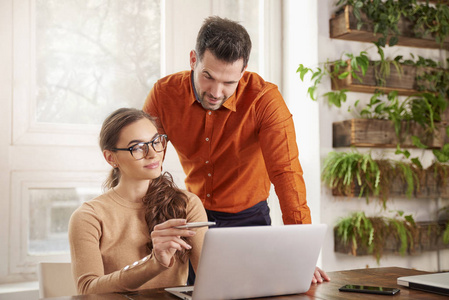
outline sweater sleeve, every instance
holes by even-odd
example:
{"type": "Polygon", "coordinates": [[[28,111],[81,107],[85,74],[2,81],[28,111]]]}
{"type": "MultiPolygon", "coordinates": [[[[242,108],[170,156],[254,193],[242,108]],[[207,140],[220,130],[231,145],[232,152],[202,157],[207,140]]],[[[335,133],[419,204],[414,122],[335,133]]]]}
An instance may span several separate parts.
{"type": "Polygon", "coordinates": [[[105,275],[104,271],[102,255],[100,251],[100,243],[102,235],[102,222],[92,207],[85,203],[80,208],[75,211],[71,217],[69,224],[69,239],[71,252],[72,270],[73,275],[79,294],[85,294],[115,292],[128,291],[136,289],[149,280],[167,269],[167,268],[158,263],[154,256],[151,254],[132,264],[114,272],[105,275]]]}

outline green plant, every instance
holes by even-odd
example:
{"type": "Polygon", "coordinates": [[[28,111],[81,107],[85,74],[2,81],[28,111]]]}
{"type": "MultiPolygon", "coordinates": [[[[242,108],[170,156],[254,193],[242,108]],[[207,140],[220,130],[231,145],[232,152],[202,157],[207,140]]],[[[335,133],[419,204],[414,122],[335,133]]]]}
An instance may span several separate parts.
{"type": "Polygon", "coordinates": [[[341,195],[350,195],[356,184],[360,188],[359,197],[365,195],[368,201],[370,196],[378,196],[383,202],[384,209],[386,206],[386,201],[389,197],[391,185],[396,180],[403,183],[406,187],[406,196],[411,197],[414,191],[419,189],[419,180],[422,172],[422,168],[413,163],[384,159],[375,160],[371,157],[370,153],[362,154],[354,150],[350,152],[330,152],[324,161],[321,176],[323,183],[341,195]]]}
{"type": "Polygon", "coordinates": [[[445,231],[443,233],[443,241],[445,244],[449,244],[449,220],[446,225],[445,231]]]}
{"type": "Polygon", "coordinates": [[[352,6],[354,15],[357,20],[357,29],[361,30],[362,26],[371,24],[373,27],[374,34],[381,34],[377,42],[384,48],[387,43],[388,36],[391,36],[388,41],[389,46],[393,46],[397,44],[401,34],[398,24],[401,19],[406,19],[413,23],[413,30],[416,37],[421,37],[430,34],[434,37],[436,42],[442,45],[446,37],[449,36],[449,6],[438,3],[432,6],[427,2],[419,2],[414,0],[341,0],[337,2],[337,6],[352,6]]]}
{"type": "MultiPolygon", "coordinates": [[[[370,102],[363,107],[360,111],[355,110],[360,117],[370,119],[378,119],[391,120],[394,124],[395,132],[397,136],[401,139],[401,127],[402,129],[401,121],[408,121],[412,120],[412,114],[408,106],[409,104],[408,100],[400,101],[398,95],[397,91],[393,91],[386,95],[388,101],[385,101],[380,97],[384,95],[381,91],[376,93],[370,98],[370,102]]],[[[354,105],[355,108],[358,108],[359,100],[357,100],[354,105]]]]}
{"type": "Polygon", "coordinates": [[[379,264],[379,262],[382,255],[385,242],[389,236],[396,240],[400,241],[399,253],[404,256],[408,251],[413,252],[417,233],[417,228],[412,215],[406,215],[401,211],[397,211],[394,217],[367,217],[364,212],[358,212],[352,213],[349,217],[341,218],[335,226],[337,237],[341,238],[342,242],[346,245],[350,242],[351,252],[356,257],[358,248],[365,248],[369,254],[373,254],[379,264]]]}
{"type": "Polygon", "coordinates": [[[376,161],[372,158],[370,154],[362,154],[356,151],[351,152],[330,152],[325,159],[321,177],[323,182],[328,186],[343,194],[350,194],[350,192],[353,187],[353,183],[355,180],[360,187],[360,196],[366,193],[371,193],[378,196],[380,189],[379,184],[381,177],[379,167],[376,161]]]}
{"type": "Polygon", "coordinates": [[[363,245],[364,245],[368,248],[368,252],[372,253],[374,248],[374,244],[373,242],[375,237],[374,232],[374,228],[371,219],[367,218],[364,212],[355,212],[350,216],[345,218],[341,218],[339,222],[336,224],[337,236],[342,239],[342,240],[345,245],[349,242],[351,242],[351,251],[352,255],[357,256],[358,241],[363,245]]]}
{"type": "MultiPolygon", "coordinates": [[[[448,163],[449,161],[449,143],[445,143],[441,149],[435,149],[434,148],[433,153],[437,161],[441,163],[448,163]]],[[[446,134],[449,138],[449,126],[447,127],[446,128],[446,134]]]]}
{"type": "MultiPolygon", "coordinates": [[[[443,244],[449,244],[449,220],[447,220],[444,231],[442,233],[443,244]]],[[[441,214],[442,213],[444,213],[446,217],[446,219],[449,215],[449,206],[445,206],[441,208],[440,208],[438,212],[441,214]]],[[[448,170],[449,172],[449,166],[447,166],[448,170]]],[[[448,175],[446,172],[446,176],[448,175]]]]}
{"type": "Polygon", "coordinates": [[[437,43],[442,44],[446,38],[449,34],[449,8],[446,4],[438,3],[434,6],[429,6],[428,3],[419,5],[415,5],[411,15],[407,18],[415,22],[414,27],[414,31],[417,36],[420,37],[430,34],[434,36],[437,43]]]}
{"type": "MultiPolygon", "coordinates": [[[[415,57],[411,52],[410,56],[413,58],[411,59],[402,60],[402,56],[400,59],[402,65],[409,65],[417,67],[418,71],[416,77],[417,86],[417,90],[421,92],[424,91],[432,92],[441,94],[445,98],[449,98],[449,73],[448,69],[444,67],[443,63],[419,56],[415,60],[415,57]]],[[[449,65],[449,59],[446,59],[446,65],[449,65]]]]}
{"type": "MultiPolygon", "coordinates": [[[[381,119],[393,121],[396,135],[399,141],[397,154],[404,154],[407,159],[411,155],[408,151],[400,149],[400,144],[404,139],[404,135],[402,131],[404,120],[406,123],[406,134],[408,134],[408,130],[410,126],[410,122],[414,122],[418,124],[424,129],[425,135],[421,137],[412,136],[413,144],[419,148],[428,148],[424,144],[427,140],[420,140],[432,138],[436,130],[435,121],[441,121],[441,116],[447,105],[447,101],[440,94],[424,93],[417,94],[410,96],[403,100],[399,99],[397,91],[393,91],[386,95],[386,100],[384,100],[384,94],[381,92],[375,93],[370,99],[369,103],[365,105],[362,109],[357,110],[360,103],[358,99],[354,105],[354,113],[362,118],[375,119],[381,119]]],[[[437,150],[435,155],[444,155],[449,149],[447,145],[448,150],[437,150]]],[[[415,159],[414,163],[419,163],[415,159]]]]}
{"type": "MultiPolygon", "coordinates": [[[[449,162],[449,143],[445,143],[441,149],[433,149],[432,151],[436,159],[440,162],[445,163],[449,162]]],[[[446,130],[449,132],[449,126],[446,130]]]]}
{"type": "MultiPolygon", "coordinates": [[[[348,60],[341,59],[323,64],[314,70],[300,64],[296,72],[300,74],[300,78],[303,82],[306,74],[311,73],[312,86],[308,88],[308,93],[312,100],[317,100],[316,91],[324,76],[328,76],[334,82],[334,86],[338,88],[338,79],[343,79],[350,75],[361,82],[369,67],[374,68],[375,76],[379,87],[385,84],[386,80],[390,75],[390,70],[393,65],[399,74],[402,74],[402,65],[412,65],[420,69],[417,73],[416,79],[420,90],[429,90],[425,92],[421,92],[400,100],[397,92],[393,91],[386,95],[379,91],[372,96],[368,104],[359,110],[360,100],[355,101],[354,107],[349,106],[349,110],[353,112],[357,117],[375,119],[391,120],[394,124],[396,134],[399,142],[395,153],[408,159],[411,155],[407,149],[401,149],[400,144],[403,139],[403,121],[409,122],[405,128],[407,135],[410,122],[416,122],[424,129],[425,135],[420,137],[412,136],[413,143],[416,147],[426,149],[425,143],[434,136],[436,128],[435,122],[441,122],[443,112],[447,109],[448,103],[446,98],[449,94],[449,69],[441,68],[441,64],[430,59],[426,59],[419,55],[415,62],[415,56],[411,54],[412,59],[404,60],[402,56],[397,56],[392,60],[385,59],[384,50],[375,42],[381,60],[371,62],[363,50],[359,55],[345,54],[348,60]]],[[[342,103],[346,102],[348,89],[327,92],[323,95],[331,106],[341,107],[342,103]]],[[[441,149],[433,150],[434,155],[441,161],[449,160],[449,145],[441,149]]],[[[415,157],[410,159],[416,164],[420,165],[419,159],[415,157]]]]}
{"type": "MultiPolygon", "coordinates": [[[[343,59],[343,58],[334,61],[323,63],[321,67],[318,67],[314,70],[310,68],[306,67],[301,63],[295,73],[299,73],[301,81],[303,81],[306,74],[310,72],[312,74],[311,79],[313,83],[308,89],[308,95],[313,100],[317,100],[316,91],[319,84],[320,84],[323,77],[328,76],[333,81],[336,86],[338,86],[336,79],[343,79],[350,75],[358,80],[362,83],[362,78],[356,73],[360,71],[364,76],[369,66],[369,61],[367,52],[363,51],[358,55],[354,55],[350,53],[346,53],[345,56],[349,59],[343,59]],[[349,66],[351,66],[350,71],[345,70],[349,66]]],[[[341,89],[343,90],[327,92],[323,97],[327,97],[329,105],[333,105],[337,107],[341,107],[341,104],[346,101],[346,94],[347,90],[341,89]]]]}

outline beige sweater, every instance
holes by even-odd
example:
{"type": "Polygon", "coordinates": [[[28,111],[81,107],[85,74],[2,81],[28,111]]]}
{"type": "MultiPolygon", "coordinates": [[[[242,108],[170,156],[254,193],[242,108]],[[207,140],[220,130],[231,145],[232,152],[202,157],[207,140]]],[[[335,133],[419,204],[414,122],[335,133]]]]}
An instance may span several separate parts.
{"type": "MultiPolygon", "coordinates": [[[[84,203],[72,214],[69,225],[69,238],[71,250],[72,271],[79,293],[84,294],[114,292],[182,285],[186,284],[188,273],[188,261],[184,263],[177,260],[168,268],[161,265],[145,247],[150,238],[147,225],[145,221],[143,204],[127,202],[112,189],[104,194],[90,201],[84,203]]],[[[195,195],[186,191],[189,199],[187,209],[187,222],[194,222],[207,221],[207,217],[200,199],[195,195]]],[[[190,258],[195,269],[199,259],[206,228],[196,229],[197,234],[187,241],[192,247],[190,258]]]]}

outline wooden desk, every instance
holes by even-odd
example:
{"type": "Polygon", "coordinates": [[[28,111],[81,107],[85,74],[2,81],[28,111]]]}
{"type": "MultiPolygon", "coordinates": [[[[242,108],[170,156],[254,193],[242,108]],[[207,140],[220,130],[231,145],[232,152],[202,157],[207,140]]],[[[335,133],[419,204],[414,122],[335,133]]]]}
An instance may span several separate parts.
{"type": "MultiPolygon", "coordinates": [[[[290,295],[274,297],[256,298],[262,300],[270,299],[283,300],[303,300],[320,299],[324,300],[369,299],[382,299],[386,300],[391,299],[424,299],[428,300],[439,299],[447,299],[447,296],[423,292],[396,285],[396,278],[403,276],[426,274],[427,272],[403,268],[392,267],[382,268],[358,269],[354,270],[330,272],[328,273],[332,281],[312,285],[309,291],[304,294],[290,295]],[[346,292],[339,292],[339,288],[346,284],[353,284],[392,287],[398,288],[402,291],[393,296],[376,295],[346,292]]],[[[102,294],[54,298],[50,299],[71,300],[120,300],[130,299],[134,300],[153,299],[168,299],[175,300],[180,298],[175,297],[161,289],[152,289],[150,290],[145,290],[134,293],[127,293],[123,294],[117,293],[102,294]]]]}

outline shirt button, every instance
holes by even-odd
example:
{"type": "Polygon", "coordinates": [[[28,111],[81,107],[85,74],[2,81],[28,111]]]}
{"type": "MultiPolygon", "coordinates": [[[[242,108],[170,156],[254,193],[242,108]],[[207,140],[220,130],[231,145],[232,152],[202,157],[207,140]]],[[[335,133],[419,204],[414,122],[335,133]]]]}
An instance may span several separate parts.
{"type": "Polygon", "coordinates": [[[208,173],[208,176],[211,177],[212,176],[211,173],[208,173]]]}
{"type": "Polygon", "coordinates": [[[209,138],[204,139],[207,141],[209,141],[209,138]]]}
{"type": "Polygon", "coordinates": [[[208,115],[211,115],[211,111],[210,112],[209,110],[208,115]]]}
{"type": "Polygon", "coordinates": [[[208,161],[204,162],[207,164],[210,162],[208,161]]]}
{"type": "Polygon", "coordinates": [[[207,197],[210,197],[210,194],[207,194],[207,197]]]}

